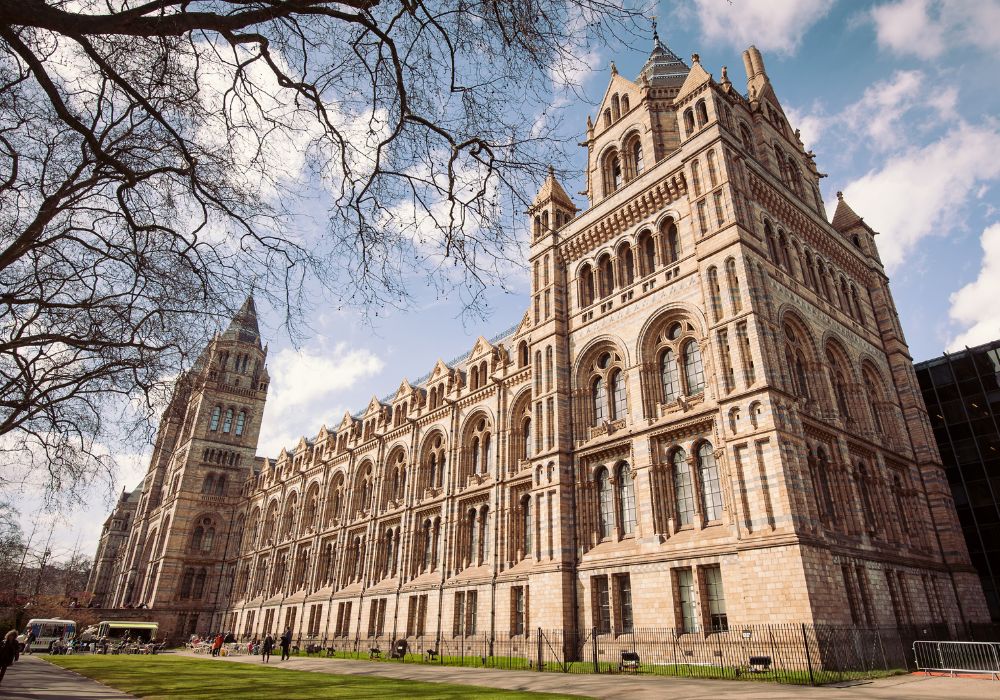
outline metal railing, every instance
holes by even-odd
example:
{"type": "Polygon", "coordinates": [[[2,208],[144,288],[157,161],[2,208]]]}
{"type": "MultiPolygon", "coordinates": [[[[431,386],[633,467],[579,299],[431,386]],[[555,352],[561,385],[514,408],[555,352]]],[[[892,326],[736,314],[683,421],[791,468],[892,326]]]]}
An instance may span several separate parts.
{"type": "Polygon", "coordinates": [[[947,672],[953,675],[957,673],[988,674],[995,680],[1000,680],[1000,643],[992,642],[946,641],[913,641],[913,650],[917,670],[947,672]]]}

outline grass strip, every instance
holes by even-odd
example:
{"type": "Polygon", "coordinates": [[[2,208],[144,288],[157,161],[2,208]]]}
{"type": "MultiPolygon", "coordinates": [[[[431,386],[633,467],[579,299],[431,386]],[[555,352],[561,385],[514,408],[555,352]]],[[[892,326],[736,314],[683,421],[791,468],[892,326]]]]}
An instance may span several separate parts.
{"type": "Polygon", "coordinates": [[[45,657],[53,663],[141,698],[162,698],[279,697],[283,700],[308,700],[316,698],[350,698],[354,699],[400,697],[411,699],[429,698],[444,699],[485,698],[556,700],[560,698],[579,700],[579,696],[570,696],[505,690],[476,686],[401,680],[371,676],[343,675],[285,669],[274,666],[255,665],[168,655],[144,656],[71,655],[45,657]]]}

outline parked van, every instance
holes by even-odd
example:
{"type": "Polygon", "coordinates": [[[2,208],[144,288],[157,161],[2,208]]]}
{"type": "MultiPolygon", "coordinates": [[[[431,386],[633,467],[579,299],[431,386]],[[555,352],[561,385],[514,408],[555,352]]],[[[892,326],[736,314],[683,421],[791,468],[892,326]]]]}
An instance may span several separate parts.
{"type": "Polygon", "coordinates": [[[145,621],[102,621],[98,624],[97,637],[112,640],[122,639],[127,636],[134,641],[148,642],[152,639],[156,638],[158,630],[158,623],[145,621]]]}
{"type": "Polygon", "coordinates": [[[76,635],[76,624],[73,620],[55,619],[30,619],[23,633],[16,638],[23,650],[29,633],[34,633],[34,639],[31,645],[31,651],[48,651],[54,642],[61,639],[64,643],[68,643],[76,635]]]}

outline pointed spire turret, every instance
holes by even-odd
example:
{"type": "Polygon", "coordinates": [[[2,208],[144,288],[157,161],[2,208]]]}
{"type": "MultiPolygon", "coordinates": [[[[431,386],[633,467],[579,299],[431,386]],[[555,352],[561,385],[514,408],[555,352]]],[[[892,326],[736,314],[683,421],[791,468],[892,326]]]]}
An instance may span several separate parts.
{"type": "Polygon", "coordinates": [[[831,224],[838,232],[845,234],[856,226],[860,225],[874,233],[864,222],[862,217],[857,214],[847,203],[844,199],[843,193],[838,191],[837,194],[838,203],[831,224]]]}
{"type": "Polygon", "coordinates": [[[577,208],[574,204],[569,196],[556,178],[554,167],[550,165],[547,177],[534,200],[531,208],[534,209],[543,206],[550,201],[556,204],[576,212],[577,208]]]}
{"type": "Polygon", "coordinates": [[[259,347],[261,340],[256,309],[252,294],[245,301],[238,312],[234,316],[227,329],[222,335],[223,338],[237,340],[243,342],[256,343],[259,347]]]}

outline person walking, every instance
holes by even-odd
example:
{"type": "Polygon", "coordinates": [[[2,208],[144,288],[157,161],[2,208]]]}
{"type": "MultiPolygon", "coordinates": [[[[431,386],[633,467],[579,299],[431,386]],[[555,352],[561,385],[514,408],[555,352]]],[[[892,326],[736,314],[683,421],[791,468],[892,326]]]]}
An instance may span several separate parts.
{"type": "Polygon", "coordinates": [[[218,657],[224,642],[224,637],[220,632],[215,638],[213,642],[212,651],[212,657],[218,657]]]}
{"type": "Polygon", "coordinates": [[[270,633],[268,633],[263,640],[261,648],[262,658],[262,663],[268,663],[274,644],[274,640],[270,633]]]}
{"type": "Polygon", "coordinates": [[[282,651],[281,661],[283,661],[291,657],[289,651],[291,645],[292,635],[290,628],[286,628],[285,632],[280,636],[280,643],[282,651]]]}
{"type": "Polygon", "coordinates": [[[36,636],[33,629],[29,629],[26,639],[24,649],[25,653],[30,655],[32,652],[31,647],[36,638],[36,636]]]}
{"type": "Polygon", "coordinates": [[[8,666],[15,662],[19,657],[19,644],[16,638],[17,634],[17,630],[10,630],[0,642],[0,681],[1,683],[8,666]]]}

